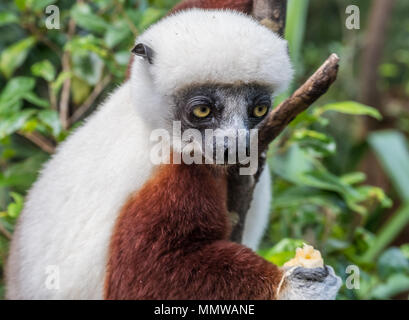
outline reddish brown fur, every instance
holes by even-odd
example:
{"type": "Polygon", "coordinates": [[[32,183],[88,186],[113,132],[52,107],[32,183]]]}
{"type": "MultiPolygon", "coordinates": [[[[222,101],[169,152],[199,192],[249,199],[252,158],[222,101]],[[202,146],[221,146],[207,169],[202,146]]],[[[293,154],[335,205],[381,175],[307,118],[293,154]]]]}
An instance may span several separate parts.
{"type": "MultiPolygon", "coordinates": [[[[252,8],[253,0],[184,0],[174,7],[169,13],[169,14],[184,10],[191,8],[214,9],[229,9],[239,11],[246,14],[251,14],[252,8]]],[[[135,56],[132,55],[129,62],[126,74],[126,79],[129,79],[131,66],[135,56]]]]}
{"type": "Polygon", "coordinates": [[[282,276],[281,272],[277,267],[266,261],[244,246],[227,241],[230,229],[226,206],[226,178],[224,173],[218,173],[203,165],[182,165],[163,165],[140,191],[129,199],[118,218],[111,241],[105,287],[105,298],[110,299],[274,299],[277,286],[282,276]]]}

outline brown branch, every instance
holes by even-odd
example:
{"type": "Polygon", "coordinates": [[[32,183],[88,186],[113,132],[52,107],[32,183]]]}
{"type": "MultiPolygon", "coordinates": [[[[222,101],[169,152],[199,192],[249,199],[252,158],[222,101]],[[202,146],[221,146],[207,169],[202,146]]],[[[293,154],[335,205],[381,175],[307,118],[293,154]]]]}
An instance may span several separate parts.
{"type": "Polygon", "coordinates": [[[365,104],[379,108],[382,106],[378,83],[379,78],[378,71],[378,67],[382,60],[384,46],[387,36],[387,27],[395,2],[394,0],[390,0],[386,1],[382,0],[376,0],[372,2],[369,20],[369,24],[365,36],[362,54],[360,84],[361,88],[360,101],[365,104]]]}
{"type": "Polygon", "coordinates": [[[103,78],[103,80],[96,85],[91,93],[84,103],[76,110],[70,119],[69,122],[70,126],[76,122],[82,118],[89,110],[94,102],[107,85],[109,84],[112,78],[111,75],[108,75],[103,78]]]}
{"type": "Polygon", "coordinates": [[[28,24],[23,24],[23,27],[27,29],[36,39],[38,41],[46,45],[60,57],[62,53],[60,48],[47,38],[41,31],[37,29],[37,26],[33,23],[26,23],[28,24]]]}
{"type": "Polygon", "coordinates": [[[54,153],[55,151],[55,147],[54,143],[39,133],[37,132],[28,132],[18,131],[18,134],[26,138],[39,147],[44,151],[50,154],[54,153]]]}
{"type": "Polygon", "coordinates": [[[299,114],[305,110],[321,96],[327,91],[331,84],[335,81],[337,75],[339,64],[339,58],[336,54],[332,54],[312,76],[286,100],[284,101],[271,112],[266,120],[265,125],[259,132],[259,144],[261,148],[260,150],[263,151],[267,148],[269,143],[276,138],[293,119],[299,114]]]}
{"type": "MultiPolygon", "coordinates": [[[[68,77],[64,82],[62,89],[59,112],[61,124],[64,130],[68,129],[69,125],[69,103],[71,84],[71,77],[68,77]]],[[[62,62],[63,72],[69,72],[71,68],[70,59],[70,55],[69,51],[65,51],[62,58],[62,62]]],[[[68,31],[67,36],[69,42],[75,32],[75,27],[76,27],[74,19],[70,19],[68,27],[68,31]]]]}
{"type": "Polygon", "coordinates": [[[287,99],[274,109],[268,116],[263,126],[259,131],[259,165],[257,173],[253,176],[248,176],[240,175],[238,166],[231,167],[229,172],[228,191],[228,210],[238,216],[238,223],[234,226],[230,239],[241,243],[246,215],[252,201],[254,188],[265,165],[266,153],[269,143],[273,141],[286,127],[296,116],[305,110],[321,96],[324,94],[335,80],[337,75],[339,64],[339,58],[336,54],[332,54],[316,72],[298,89],[287,99]]]}
{"type": "Polygon", "coordinates": [[[253,0],[253,9],[252,14],[260,23],[264,25],[281,36],[284,36],[285,24],[286,18],[286,14],[287,0],[253,0]]]}
{"type": "Polygon", "coordinates": [[[12,236],[10,232],[0,223],[0,233],[4,235],[8,240],[11,240],[12,236]]]}

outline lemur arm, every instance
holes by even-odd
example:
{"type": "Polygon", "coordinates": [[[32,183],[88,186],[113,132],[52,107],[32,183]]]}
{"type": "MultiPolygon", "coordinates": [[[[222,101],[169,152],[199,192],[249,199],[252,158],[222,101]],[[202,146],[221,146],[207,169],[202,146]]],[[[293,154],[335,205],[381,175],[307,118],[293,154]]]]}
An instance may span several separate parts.
{"type": "Polygon", "coordinates": [[[244,246],[227,240],[231,229],[226,208],[226,178],[223,171],[203,165],[182,165],[163,165],[136,195],[132,197],[123,208],[112,236],[108,262],[108,270],[105,283],[105,298],[110,299],[294,299],[333,298],[339,287],[339,280],[330,272],[321,268],[315,269],[296,268],[296,272],[288,272],[275,266],[244,246]]]}
{"type": "Polygon", "coordinates": [[[181,270],[191,274],[190,279],[183,279],[189,283],[189,287],[194,289],[188,299],[221,299],[244,300],[334,300],[341,284],[341,279],[335,275],[331,266],[311,269],[301,267],[291,268],[280,268],[263,259],[247,248],[241,245],[228,241],[216,241],[195,252],[187,258],[184,264],[187,270],[181,270]],[[189,267],[195,263],[199,267],[192,273],[189,267]]]}

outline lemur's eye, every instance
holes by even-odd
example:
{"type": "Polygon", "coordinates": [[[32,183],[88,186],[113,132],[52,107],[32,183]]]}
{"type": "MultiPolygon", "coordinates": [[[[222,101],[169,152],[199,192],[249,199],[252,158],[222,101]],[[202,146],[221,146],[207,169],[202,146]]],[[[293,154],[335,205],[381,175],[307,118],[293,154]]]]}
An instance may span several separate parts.
{"type": "Polygon", "coordinates": [[[266,114],[268,110],[268,106],[266,105],[257,105],[253,110],[253,116],[258,118],[262,117],[266,114]]]}
{"type": "Polygon", "coordinates": [[[197,105],[193,110],[193,114],[198,118],[204,118],[208,116],[210,114],[211,110],[209,106],[205,105],[197,105]]]}

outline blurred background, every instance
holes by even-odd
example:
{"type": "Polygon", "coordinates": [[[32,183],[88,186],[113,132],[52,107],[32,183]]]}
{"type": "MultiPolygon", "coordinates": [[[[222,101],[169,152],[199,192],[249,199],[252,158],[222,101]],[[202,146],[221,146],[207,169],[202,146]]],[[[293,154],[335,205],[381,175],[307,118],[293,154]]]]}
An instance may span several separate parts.
{"type": "MultiPolygon", "coordinates": [[[[259,253],[271,262],[281,265],[293,256],[295,248],[306,242],[321,250],[327,264],[332,265],[349,285],[342,288],[338,299],[408,299],[409,291],[409,156],[408,147],[409,125],[409,7],[406,0],[337,0],[288,0],[286,36],[297,75],[289,94],[311,75],[333,51],[342,58],[338,79],[328,92],[307,111],[300,115],[270,147],[269,163],[273,176],[274,191],[270,221],[259,253]],[[345,11],[350,4],[359,7],[359,29],[347,29],[346,20],[352,14],[345,11]],[[348,269],[352,265],[359,269],[348,269]]],[[[60,1],[52,0],[3,0],[0,5],[0,299],[4,294],[4,265],[15,222],[23,206],[25,196],[42,166],[54,150],[113,89],[124,81],[131,47],[136,36],[167,13],[179,1],[175,0],[133,0],[60,1]],[[46,6],[58,5],[60,29],[47,29],[46,24],[46,6]]]]}

